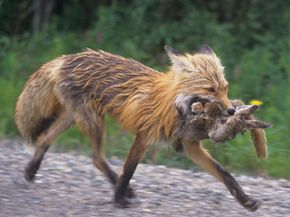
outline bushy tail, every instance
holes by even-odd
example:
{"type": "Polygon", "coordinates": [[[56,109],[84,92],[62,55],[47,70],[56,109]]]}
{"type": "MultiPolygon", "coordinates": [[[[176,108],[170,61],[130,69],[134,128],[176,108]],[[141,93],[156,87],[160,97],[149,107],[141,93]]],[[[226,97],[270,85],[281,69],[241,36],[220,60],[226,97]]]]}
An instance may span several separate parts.
{"type": "Polygon", "coordinates": [[[15,112],[15,119],[16,125],[22,137],[26,140],[27,144],[32,148],[36,140],[41,133],[47,129],[54,122],[57,117],[60,106],[60,104],[53,92],[53,90],[55,83],[53,79],[52,73],[56,73],[51,69],[56,69],[49,65],[47,66],[45,65],[33,74],[27,82],[21,94],[17,100],[15,112]]]}

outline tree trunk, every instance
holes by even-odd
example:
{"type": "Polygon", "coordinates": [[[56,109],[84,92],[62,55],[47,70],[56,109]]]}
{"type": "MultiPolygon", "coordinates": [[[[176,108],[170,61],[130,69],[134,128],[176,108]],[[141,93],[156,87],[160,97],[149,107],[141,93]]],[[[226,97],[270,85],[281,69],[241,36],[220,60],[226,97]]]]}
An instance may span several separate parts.
{"type": "Polygon", "coordinates": [[[52,11],[55,4],[55,0],[34,0],[33,3],[34,18],[33,19],[33,28],[34,32],[38,32],[42,30],[43,30],[43,28],[48,21],[52,11]]]}

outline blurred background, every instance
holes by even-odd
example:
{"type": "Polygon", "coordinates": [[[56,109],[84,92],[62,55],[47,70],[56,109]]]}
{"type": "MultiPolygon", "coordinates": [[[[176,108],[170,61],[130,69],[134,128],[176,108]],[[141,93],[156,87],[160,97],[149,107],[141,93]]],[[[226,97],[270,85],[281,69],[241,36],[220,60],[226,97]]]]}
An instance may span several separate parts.
{"type": "MultiPolygon", "coordinates": [[[[88,48],[104,50],[137,60],[157,70],[166,71],[170,63],[163,49],[165,43],[185,52],[193,52],[204,43],[210,44],[225,65],[225,72],[230,84],[230,98],[240,98],[248,103],[252,100],[257,100],[263,107],[255,114],[260,118],[273,123],[273,128],[267,130],[269,149],[269,159],[261,161],[256,158],[248,133],[243,136],[239,135],[236,139],[225,144],[211,144],[207,142],[206,146],[221,163],[231,170],[258,175],[290,178],[290,114],[289,110],[290,104],[290,2],[283,0],[269,1],[255,0],[116,0],[5,0],[0,0],[0,135],[1,139],[18,137],[13,118],[15,101],[29,75],[44,63],[60,55],[78,52],[88,48]]],[[[131,144],[133,136],[121,130],[115,122],[107,117],[106,153],[111,158],[121,158],[125,156],[131,144]]],[[[175,153],[169,148],[163,149],[153,145],[147,153],[143,162],[161,164],[184,168],[194,168],[193,163],[180,154],[175,153]]],[[[90,149],[88,140],[75,129],[71,129],[56,141],[58,150],[73,150],[88,153],[90,149]]]]}

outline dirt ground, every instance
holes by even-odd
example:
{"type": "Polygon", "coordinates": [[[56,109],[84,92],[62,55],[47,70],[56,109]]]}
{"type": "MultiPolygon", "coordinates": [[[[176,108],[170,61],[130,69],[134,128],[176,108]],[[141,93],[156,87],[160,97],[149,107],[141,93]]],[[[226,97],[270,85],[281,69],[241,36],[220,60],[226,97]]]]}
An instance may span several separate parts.
{"type": "MultiPolygon", "coordinates": [[[[131,183],[137,194],[138,199],[134,201],[131,208],[124,209],[116,208],[112,202],[112,188],[105,178],[93,166],[90,158],[73,153],[47,153],[34,183],[27,183],[23,176],[23,169],[30,156],[16,141],[10,140],[0,141],[0,216],[6,217],[23,216],[31,217],[62,216],[122,216],[196,216],[200,217],[215,216],[256,216],[264,216],[279,217],[290,216],[290,182],[283,179],[278,180],[240,175],[235,176],[246,192],[253,197],[263,200],[263,205],[256,213],[249,212],[238,204],[222,184],[218,183],[214,178],[204,173],[188,170],[184,170],[151,165],[139,165],[131,183]]],[[[120,170],[120,164],[112,161],[115,170],[120,170]]]]}

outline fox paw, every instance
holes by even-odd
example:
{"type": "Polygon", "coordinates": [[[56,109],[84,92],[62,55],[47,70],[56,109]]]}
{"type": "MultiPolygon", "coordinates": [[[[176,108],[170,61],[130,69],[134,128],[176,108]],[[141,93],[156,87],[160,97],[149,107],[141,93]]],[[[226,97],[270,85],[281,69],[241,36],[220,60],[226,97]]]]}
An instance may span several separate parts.
{"type": "Polygon", "coordinates": [[[249,199],[241,205],[245,206],[244,207],[250,211],[254,212],[255,211],[261,206],[262,202],[261,200],[258,200],[250,198],[249,199]]]}
{"type": "Polygon", "coordinates": [[[31,182],[33,182],[34,181],[36,172],[30,167],[26,167],[24,171],[24,176],[26,180],[26,181],[31,182]]]}
{"type": "Polygon", "coordinates": [[[115,207],[120,208],[130,208],[130,204],[131,204],[127,199],[123,198],[123,199],[116,200],[116,198],[114,202],[115,207]]]}
{"type": "Polygon", "coordinates": [[[125,197],[131,199],[132,198],[136,198],[136,194],[133,188],[129,187],[128,186],[126,193],[125,192],[125,197]]]}

